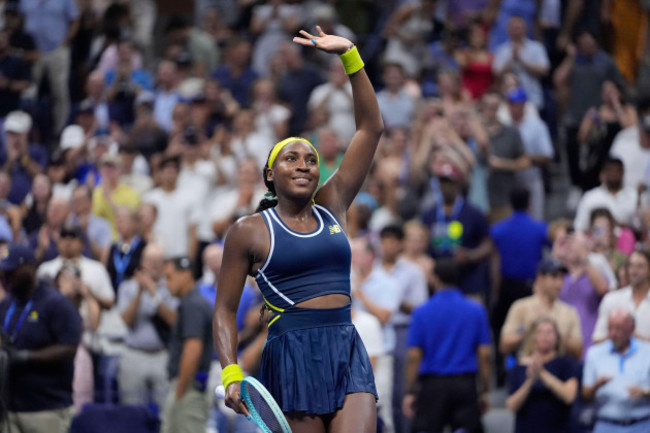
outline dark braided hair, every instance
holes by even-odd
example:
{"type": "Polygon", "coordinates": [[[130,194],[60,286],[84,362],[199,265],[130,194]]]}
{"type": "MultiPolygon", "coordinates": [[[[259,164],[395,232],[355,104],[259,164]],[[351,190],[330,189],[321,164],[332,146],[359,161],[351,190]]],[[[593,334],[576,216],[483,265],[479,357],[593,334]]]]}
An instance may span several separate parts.
{"type": "Polygon", "coordinates": [[[267,190],[263,198],[259,203],[256,212],[261,212],[264,210],[274,207],[278,204],[278,200],[273,182],[267,179],[266,173],[269,168],[269,160],[271,152],[269,152],[269,157],[268,157],[262,172],[262,176],[267,190]]]}

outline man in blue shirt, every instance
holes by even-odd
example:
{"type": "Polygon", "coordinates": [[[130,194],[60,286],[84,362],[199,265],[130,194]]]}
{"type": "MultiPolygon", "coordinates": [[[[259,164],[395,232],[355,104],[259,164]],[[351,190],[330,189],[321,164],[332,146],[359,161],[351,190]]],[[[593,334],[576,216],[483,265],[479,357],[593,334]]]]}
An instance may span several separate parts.
{"type": "MultiPolygon", "coordinates": [[[[493,268],[501,270],[492,277],[492,292],[491,299],[495,306],[492,316],[492,324],[496,341],[496,347],[499,347],[499,337],[507,314],[511,306],[516,300],[532,295],[532,284],[535,278],[538,264],[542,258],[542,250],[545,245],[549,245],[547,234],[548,228],[546,223],[534,220],[527,212],[530,200],[530,192],[524,188],[515,188],[510,195],[511,205],[514,211],[511,217],[493,225],[489,232],[495,247],[492,254],[493,268]]],[[[497,369],[497,384],[503,385],[505,378],[501,356],[497,353],[496,365],[497,369]]]]}
{"type": "Polygon", "coordinates": [[[456,263],[447,257],[436,260],[433,279],[436,292],[430,300],[413,312],[409,333],[406,373],[407,388],[411,391],[404,399],[403,407],[406,414],[414,415],[412,432],[441,432],[449,424],[452,430],[463,429],[469,433],[482,432],[481,413],[487,407],[490,378],[491,342],[489,325],[485,309],[477,302],[465,298],[458,288],[460,272],[456,263]],[[477,374],[481,388],[477,390],[477,374]]]}
{"type": "Polygon", "coordinates": [[[59,292],[37,282],[35,275],[36,260],[32,251],[27,245],[11,244],[0,262],[0,269],[11,293],[0,304],[0,322],[2,326],[1,347],[8,354],[9,366],[7,377],[0,379],[4,384],[9,377],[8,402],[8,431],[15,433],[43,433],[68,431],[72,416],[72,395],[73,365],[77,347],[81,339],[82,327],[81,319],[75,306],[59,292]]]}
{"type": "Polygon", "coordinates": [[[21,0],[19,9],[25,18],[25,30],[34,37],[39,53],[39,57],[33,72],[34,83],[39,83],[44,73],[48,77],[55,104],[53,111],[55,128],[56,133],[62,130],[69,115],[70,103],[68,83],[70,64],[70,43],[77,33],[79,26],[79,12],[75,0],[21,0]]]}
{"type": "Polygon", "coordinates": [[[650,345],[633,337],[635,328],[634,316],[624,308],[614,309],[609,316],[608,330],[609,339],[590,348],[587,354],[583,375],[582,398],[586,401],[597,401],[597,419],[593,433],[645,433],[650,431],[650,345]]]}

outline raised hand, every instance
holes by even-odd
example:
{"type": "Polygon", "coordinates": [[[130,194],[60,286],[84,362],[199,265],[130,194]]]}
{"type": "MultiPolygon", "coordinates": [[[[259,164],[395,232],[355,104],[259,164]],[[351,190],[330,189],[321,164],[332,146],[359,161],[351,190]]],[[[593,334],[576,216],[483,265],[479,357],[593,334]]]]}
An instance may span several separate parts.
{"type": "Polygon", "coordinates": [[[327,53],[342,54],[346,52],[352,48],[354,44],[349,39],[334,35],[328,35],[323,32],[320,26],[316,27],[318,35],[313,35],[304,30],[300,30],[300,34],[304,37],[294,37],[292,42],[305,46],[313,46],[327,53]]]}

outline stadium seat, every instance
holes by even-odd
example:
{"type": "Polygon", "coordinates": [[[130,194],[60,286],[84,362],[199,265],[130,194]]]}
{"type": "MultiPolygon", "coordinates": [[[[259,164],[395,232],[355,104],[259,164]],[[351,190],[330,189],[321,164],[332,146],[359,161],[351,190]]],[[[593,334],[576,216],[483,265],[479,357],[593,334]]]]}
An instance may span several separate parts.
{"type": "Polygon", "coordinates": [[[106,404],[90,404],[85,406],[81,413],[74,418],[70,429],[70,433],[112,433],[116,432],[125,433],[159,433],[160,421],[155,413],[145,406],[118,405],[106,404]]]}

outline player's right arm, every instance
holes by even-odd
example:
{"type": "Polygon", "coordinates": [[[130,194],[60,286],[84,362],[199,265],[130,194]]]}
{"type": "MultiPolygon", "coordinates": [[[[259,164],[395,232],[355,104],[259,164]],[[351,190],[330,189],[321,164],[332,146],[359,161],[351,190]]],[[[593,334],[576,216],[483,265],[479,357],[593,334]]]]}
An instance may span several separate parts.
{"type": "MultiPolygon", "coordinates": [[[[236,321],[236,314],[247,275],[251,273],[252,265],[257,261],[255,251],[255,239],[264,238],[264,235],[260,236],[260,223],[263,228],[260,214],[241,218],[228,230],[225,240],[222,267],[218,282],[218,287],[213,316],[213,330],[214,346],[218,354],[222,369],[237,362],[237,353],[238,337],[236,321]]],[[[226,405],[230,407],[237,412],[248,415],[247,411],[240,399],[240,381],[231,383],[226,390],[226,405]]]]}

